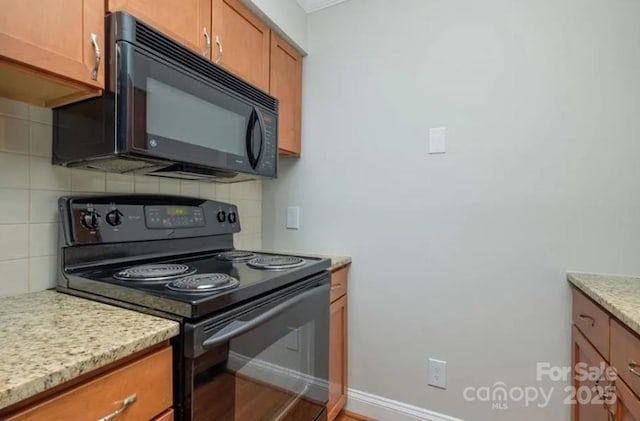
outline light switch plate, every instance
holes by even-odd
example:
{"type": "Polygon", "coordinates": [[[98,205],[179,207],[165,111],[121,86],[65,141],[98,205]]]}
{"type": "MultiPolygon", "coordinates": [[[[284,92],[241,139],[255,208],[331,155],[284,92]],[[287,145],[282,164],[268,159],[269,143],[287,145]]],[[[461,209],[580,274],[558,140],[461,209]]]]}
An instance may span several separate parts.
{"type": "Polygon", "coordinates": [[[429,128],[429,154],[442,154],[446,153],[446,127],[438,127],[436,128],[429,128]]]}
{"type": "Polygon", "coordinates": [[[298,207],[288,207],[287,210],[287,229],[299,229],[300,223],[300,208],[298,207]]]}

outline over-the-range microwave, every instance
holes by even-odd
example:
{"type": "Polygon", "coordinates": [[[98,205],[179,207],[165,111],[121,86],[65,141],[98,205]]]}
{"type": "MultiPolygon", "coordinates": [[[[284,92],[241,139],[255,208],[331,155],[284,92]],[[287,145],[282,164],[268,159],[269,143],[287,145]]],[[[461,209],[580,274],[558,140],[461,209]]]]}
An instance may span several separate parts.
{"type": "Polygon", "coordinates": [[[53,164],[121,173],[133,173],[195,180],[238,181],[246,178],[277,177],[278,141],[278,103],[276,99],[126,13],[118,12],[106,17],[107,42],[106,55],[107,86],[102,96],[54,109],[54,131],[53,164]]]}

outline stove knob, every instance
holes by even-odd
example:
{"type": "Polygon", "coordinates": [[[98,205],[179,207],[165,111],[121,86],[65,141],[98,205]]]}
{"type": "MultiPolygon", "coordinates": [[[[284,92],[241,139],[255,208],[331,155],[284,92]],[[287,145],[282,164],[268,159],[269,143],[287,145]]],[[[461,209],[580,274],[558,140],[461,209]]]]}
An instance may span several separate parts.
{"type": "Polygon", "coordinates": [[[224,223],[226,220],[226,213],[223,211],[219,211],[216,216],[218,222],[220,223],[224,223]]]}
{"type": "Polygon", "coordinates": [[[108,223],[112,226],[117,226],[121,224],[122,222],[122,217],[123,215],[119,210],[115,209],[117,210],[113,210],[106,214],[106,219],[108,223]]]}
{"type": "Polygon", "coordinates": [[[228,219],[229,223],[234,224],[237,222],[237,214],[234,212],[230,212],[228,215],[228,219]]]}
{"type": "Polygon", "coordinates": [[[83,226],[92,231],[97,229],[99,224],[99,220],[100,216],[97,211],[93,210],[89,210],[82,213],[81,218],[81,222],[83,226]]]}

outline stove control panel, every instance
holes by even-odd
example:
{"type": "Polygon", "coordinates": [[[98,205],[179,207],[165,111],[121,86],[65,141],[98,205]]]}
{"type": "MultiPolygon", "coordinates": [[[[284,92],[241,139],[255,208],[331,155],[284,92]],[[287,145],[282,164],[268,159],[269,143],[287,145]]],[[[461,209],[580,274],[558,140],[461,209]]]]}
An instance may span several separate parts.
{"type": "Polygon", "coordinates": [[[59,200],[59,206],[67,240],[71,244],[108,243],[196,237],[238,233],[241,229],[237,206],[223,202],[174,196],[150,195],[119,195],[117,196],[88,196],[64,197],[59,200]]]}
{"type": "Polygon", "coordinates": [[[202,207],[186,206],[145,206],[145,218],[147,227],[151,229],[180,228],[188,228],[201,227],[205,226],[204,213],[202,207]]]}

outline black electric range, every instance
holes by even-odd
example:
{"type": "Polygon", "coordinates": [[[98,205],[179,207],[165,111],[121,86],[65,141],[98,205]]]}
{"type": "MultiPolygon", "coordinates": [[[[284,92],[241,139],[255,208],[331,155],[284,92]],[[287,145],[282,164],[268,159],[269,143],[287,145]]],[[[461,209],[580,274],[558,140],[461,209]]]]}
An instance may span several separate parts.
{"type": "Polygon", "coordinates": [[[161,195],[65,196],[59,200],[61,226],[61,250],[57,290],[179,321],[182,333],[173,341],[174,357],[174,398],[176,418],[189,420],[228,419],[286,419],[307,420],[326,419],[325,407],[328,399],[328,358],[329,260],[325,259],[236,250],[233,246],[233,235],[242,229],[236,205],[209,200],[161,195]],[[243,393],[248,383],[269,393],[243,393]],[[259,401],[270,395],[268,403],[259,401]]]}

